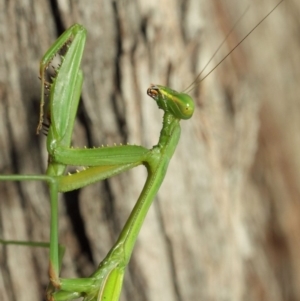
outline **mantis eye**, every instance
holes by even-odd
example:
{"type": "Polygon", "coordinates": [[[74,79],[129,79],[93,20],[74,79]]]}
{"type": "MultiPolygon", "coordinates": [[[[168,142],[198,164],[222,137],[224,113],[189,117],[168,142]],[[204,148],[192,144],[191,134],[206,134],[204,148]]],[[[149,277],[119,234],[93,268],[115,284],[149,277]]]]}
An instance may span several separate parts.
{"type": "Polygon", "coordinates": [[[157,103],[159,108],[163,109],[165,112],[169,112],[171,114],[176,118],[181,119],[187,119],[191,118],[194,112],[194,107],[195,107],[193,99],[189,95],[184,93],[180,93],[171,89],[170,88],[158,85],[152,85],[147,89],[147,94],[154,99],[157,103]]]}

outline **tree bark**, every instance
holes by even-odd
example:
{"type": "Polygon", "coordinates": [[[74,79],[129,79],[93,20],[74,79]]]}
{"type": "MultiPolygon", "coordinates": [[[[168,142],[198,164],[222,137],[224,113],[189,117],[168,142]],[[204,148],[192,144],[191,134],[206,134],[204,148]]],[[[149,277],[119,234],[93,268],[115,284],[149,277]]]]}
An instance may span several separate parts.
{"type": "MultiPolygon", "coordinates": [[[[283,3],[207,78],[191,92],[196,104],[196,112],[191,120],[182,122],[182,135],[165,180],[147,216],[127,271],[121,300],[157,301],[220,300],[253,300],[291,301],[300,299],[300,241],[299,237],[300,221],[300,144],[299,67],[300,57],[297,28],[300,2],[291,0],[283,3]]],[[[72,144],[79,147],[128,142],[149,147],[156,144],[161,126],[162,113],[145,93],[150,83],[165,84],[180,92],[193,81],[247,6],[247,1],[231,0],[91,1],[1,1],[0,6],[0,144],[0,174],[43,174],[47,161],[45,137],[34,135],[39,113],[40,87],[38,76],[38,61],[59,35],[74,22],[84,25],[88,33],[82,67],[85,79],[72,144]]],[[[93,272],[112,246],[137,199],[146,177],[144,168],[140,167],[125,174],[61,196],[60,209],[60,242],[68,248],[63,261],[62,277],[84,277],[93,272]]],[[[0,182],[0,237],[17,240],[48,241],[50,212],[48,192],[45,183],[30,182],[0,182]]],[[[42,300],[47,283],[48,251],[35,248],[0,246],[0,301],[42,300]]],[[[236,26],[203,74],[212,69],[278,2],[254,0],[246,15],[236,26]]]]}

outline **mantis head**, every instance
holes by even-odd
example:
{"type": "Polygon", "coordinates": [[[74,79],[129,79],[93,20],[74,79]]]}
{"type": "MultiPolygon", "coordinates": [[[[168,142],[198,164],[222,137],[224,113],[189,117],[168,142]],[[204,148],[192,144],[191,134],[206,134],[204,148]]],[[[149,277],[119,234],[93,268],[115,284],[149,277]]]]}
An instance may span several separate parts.
{"type": "Polygon", "coordinates": [[[175,118],[182,119],[189,119],[193,116],[195,106],[193,99],[189,95],[184,93],[180,93],[169,88],[164,86],[158,85],[152,85],[147,89],[147,94],[154,99],[157,103],[158,107],[168,113],[172,114],[175,118]]]}

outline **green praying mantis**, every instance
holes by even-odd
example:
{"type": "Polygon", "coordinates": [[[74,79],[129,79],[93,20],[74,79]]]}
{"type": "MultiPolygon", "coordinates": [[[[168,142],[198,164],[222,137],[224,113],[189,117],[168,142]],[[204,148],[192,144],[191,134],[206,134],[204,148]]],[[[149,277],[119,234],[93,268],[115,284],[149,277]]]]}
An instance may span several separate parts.
{"type": "MultiPolygon", "coordinates": [[[[33,180],[44,181],[48,184],[50,194],[51,208],[50,243],[30,243],[34,246],[50,247],[49,275],[50,281],[46,292],[47,300],[65,301],[82,297],[86,301],[118,301],[121,291],[125,269],[129,261],[138,235],[149,208],[163,181],[171,158],[179,141],[180,133],[180,121],[190,119],[193,114],[195,106],[191,97],[185,93],[179,93],[167,87],[152,84],[147,91],[148,95],[154,99],[160,109],[164,110],[163,124],[158,143],[150,149],[141,146],[127,145],[86,149],[71,149],[71,140],[75,118],[80,97],[83,78],[80,66],[86,38],[86,29],[79,24],[75,24],[63,33],[46,53],[41,61],[40,67],[41,85],[41,98],[40,117],[37,132],[42,129],[44,122],[44,99],[45,89],[49,90],[49,103],[46,116],[48,122],[46,128],[47,134],[48,167],[45,175],[6,175],[0,176],[0,180],[23,181],[33,180]],[[114,245],[93,274],[87,278],[67,279],[60,277],[60,270],[64,249],[58,242],[58,194],[80,188],[98,181],[106,179],[133,168],[139,165],[144,165],[148,173],[147,179],[143,189],[127,221],[114,245]],[[51,83],[48,83],[45,77],[45,71],[53,58],[63,47],[67,49],[51,83]],[[71,175],[65,175],[67,165],[83,166],[87,169],[71,175]]],[[[1,240],[1,244],[21,244],[18,242],[1,240]]],[[[198,78],[194,84],[198,84],[198,78]]],[[[281,1],[270,13],[279,5],[281,1]]]]}
{"type": "MultiPolygon", "coordinates": [[[[48,167],[45,175],[23,175],[1,176],[0,180],[26,181],[31,180],[46,181],[49,187],[51,206],[50,254],[49,271],[50,282],[47,291],[47,300],[70,300],[81,297],[85,300],[119,300],[125,269],[128,263],[139,232],[151,204],[165,176],[169,162],[174,152],[180,136],[180,120],[192,118],[194,110],[194,102],[189,95],[177,92],[163,86],[153,85],[146,91],[156,102],[159,108],[164,111],[163,126],[158,143],[151,149],[147,149],[141,146],[127,145],[88,149],[74,149],[70,147],[73,128],[82,86],[83,77],[80,65],[86,38],[86,29],[79,24],[75,24],[63,33],[46,53],[41,61],[40,68],[40,74],[42,83],[40,120],[37,131],[41,130],[43,122],[44,100],[45,86],[49,91],[49,106],[47,112],[48,124],[47,135],[48,167]],[[146,182],[138,200],[116,242],[98,268],[90,277],[81,279],[64,279],[59,277],[63,248],[58,245],[58,193],[81,188],[94,182],[108,178],[142,164],[147,168],[148,174],[146,182]],[[62,47],[67,47],[66,54],[62,57],[62,61],[51,84],[45,81],[45,70],[62,47]],[[64,175],[67,165],[85,166],[86,169],[72,175],[64,175]]],[[[1,243],[14,243],[8,241],[1,243]]]]}

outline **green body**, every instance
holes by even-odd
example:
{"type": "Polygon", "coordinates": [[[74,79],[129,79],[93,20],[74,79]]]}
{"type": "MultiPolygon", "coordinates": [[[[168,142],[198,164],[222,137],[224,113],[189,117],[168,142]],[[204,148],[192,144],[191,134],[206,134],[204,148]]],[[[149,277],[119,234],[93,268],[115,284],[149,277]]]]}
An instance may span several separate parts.
{"type": "MultiPolygon", "coordinates": [[[[49,89],[49,105],[47,114],[49,125],[47,141],[47,148],[49,155],[49,162],[45,177],[41,175],[23,176],[18,175],[6,176],[0,176],[0,180],[39,180],[48,182],[51,204],[50,259],[49,268],[50,282],[47,291],[47,300],[72,300],[76,298],[83,297],[85,301],[115,301],[119,300],[125,269],[130,259],[136,240],[149,208],[161,185],[165,176],[169,162],[176,148],[180,135],[180,127],[179,123],[181,119],[188,119],[192,116],[194,109],[194,103],[190,96],[172,90],[166,87],[152,85],[147,92],[157,103],[158,107],[164,111],[163,124],[158,143],[151,149],[147,149],[141,146],[133,146],[129,145],[88,149],[72,149],[70,146],[74,122],[80,96],[83,77],[80,67],[86,36],[86,31],[81,25],[75,24],[62,34],[50,49],[45,54],[40,65],[40,72],[42,84],[42,91],[40,119],[37,132],[41,129],[43,123],[44,99],[44,88],[49,89]],[[58,243],[58,193],[73,190],[113,176],[142,164],[147,168],[148,174],[144,187],[131,213],[116,242],[94,273],[89,278],[67,279],[59,277],[60,266],[64,250],[58,243]],[[52,83],[47,83],[45,79],[45,70],[55,55],[67,45],[68,49],[63,58],[60,66],[52,83]],[[88,167],[87,169],[69,176],[64,174],[68,165],[88,167]]],[[[19,242],[0,240],[1,244],[24,244],[19,242]]],[[[49,247],[50,244],[26,243],[35,246],[49,247]]]]}
{"type": "MultiPolygon", "coordinates": [[[[43,124],[44,108],[44,93],[45,87],[50,90],[48,113],[49,125],[47,143],[47,148],[49,155],[48,167],[45,175],[0,175],[0,181],[19,181],[38,180],[47,182],[49,187],[51,204],[51,224],[50,243],[21,242],[0,240],[1,244],[15,244],[42,247],[50,247],[49,276],[50,280],[47,292],[47,300],[66,301],[82,297],[86,301],[118,301],[122,286],[125,269],[130,259],[136,240],[149,208],[163,181],[171,158],[176,148],[180,135],[180,120],[192,118],[194,110],[194,103],[190,96],[184,93],[180,93],[163,86],[153,85],[146,91],[157,103],[158,107],[164,111],[163,124],[158,143],[151,149],[147,149],[141,146],[120,146],[91,149],[72,149],[70,146],[74,122],[80,96],[83,77],[80,66],[86,38],[86,29],[76,23],[63,33],[46,53],[40,62],[40,72],[42,87],[41,92],[40,117],[37,132],[41,130],[43,124]],[[90,277],[79,279],[66,279],[58,277],[64,250],[58,243],[58,193],[73,190],[113,176],[142,164],[147,168],[148,174],[144,187],[129,217],[116,242],[94,273],[90,277]],[[68,48],[52,83],[48,83],[45,79],[45,71],[55,55],[64,47],[68,48]],[[66,165],[84,166],[89,168],[70,176],[65,176],[66,165]]],[[[281,1],[202,79],[198,79],[201,73],[186,91],[190,91],[205,78],[245,40],[283,1],[281,1]]]]}

